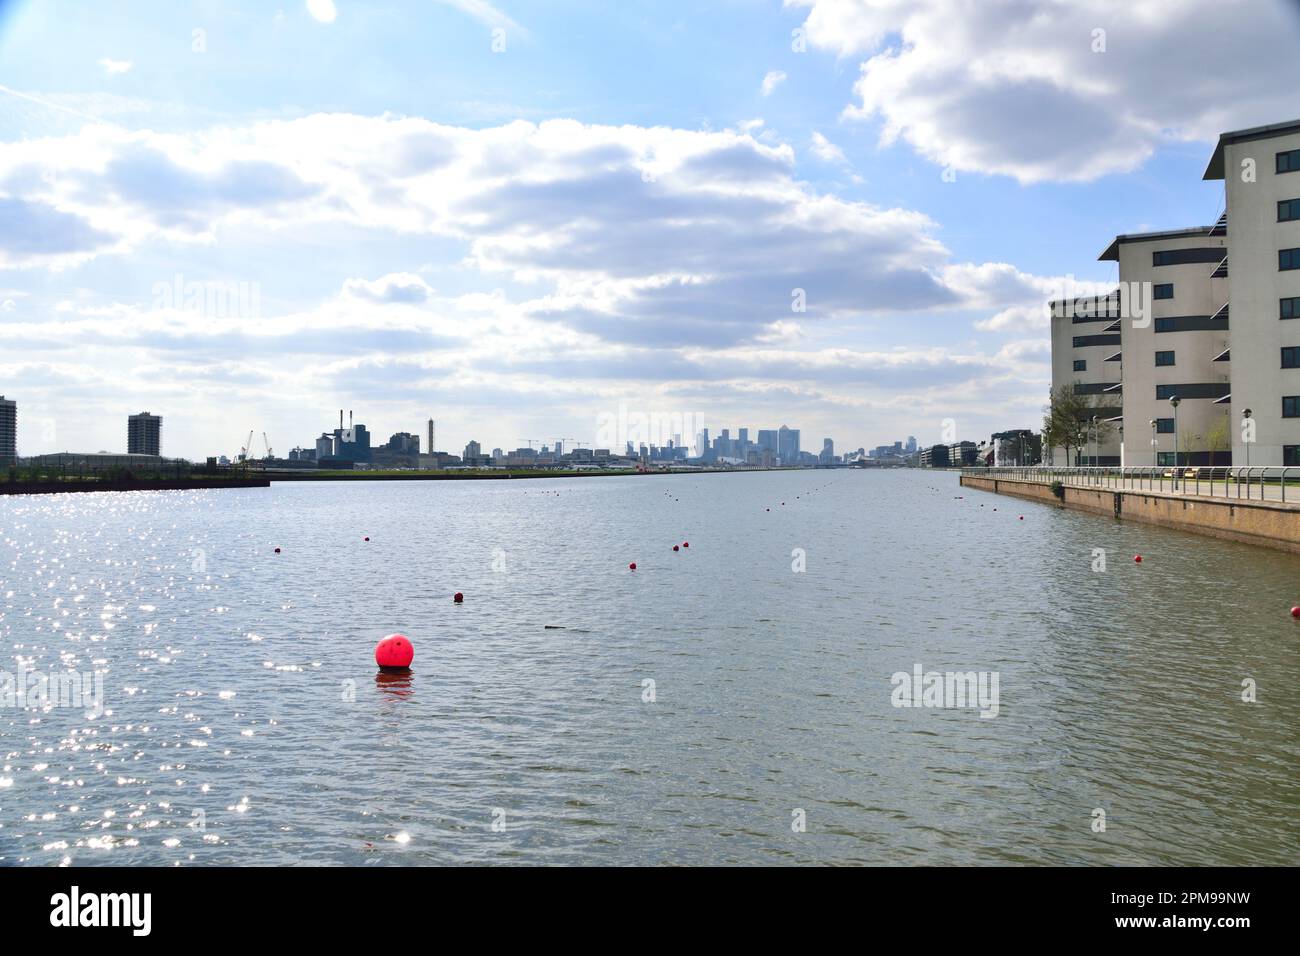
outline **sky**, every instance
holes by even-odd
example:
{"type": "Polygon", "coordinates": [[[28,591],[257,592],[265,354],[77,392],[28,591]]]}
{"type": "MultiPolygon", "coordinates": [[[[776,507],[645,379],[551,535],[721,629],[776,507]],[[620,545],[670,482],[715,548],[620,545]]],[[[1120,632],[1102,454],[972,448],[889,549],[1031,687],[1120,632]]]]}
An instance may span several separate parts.
{"type": "Polygon", "coordinates": [[[437,419],[439,449],[614,442],[613,422],[688,422],[712,429],[799,427],[807,450],[833,437],[838,452],[914,436],[923,444],[1039,425],[1050,384],[1047,300],[1069,281],[1114,282],[1115,266],[1095,259],[1116,234],[1211,224],[1223,208],[1222,183],[1200,179],[1219,132],[1300,116],[1295,90],[1300,13],[1294,0],[712,0],[377,0],[0,2],[0,393],[19,402],[19,454],[125,449],[127,415],[144,410],[164,416],[164,455],[235,455],[253,431],[281,455],[334,427],[342,407],[381,441],[437,419]]]}

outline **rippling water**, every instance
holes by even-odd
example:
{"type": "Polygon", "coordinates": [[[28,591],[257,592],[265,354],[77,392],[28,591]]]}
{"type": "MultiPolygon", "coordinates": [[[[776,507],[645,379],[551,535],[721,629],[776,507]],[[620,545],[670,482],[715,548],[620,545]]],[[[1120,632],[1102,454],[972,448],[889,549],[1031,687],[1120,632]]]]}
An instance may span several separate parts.
{"type": "Polygon", "coordinates": [[[266,489],[0,498],[0,671],[103,673],[103,714],[80,706],[0,707],[0,864],[792,863],[1298,863],[1300,628],[1286,612],[1300,601],[1300,558],[959,489],[954,474],[915,472],[792,472],[483,482],[285,484],[266,489]],[[1000,713],[891,706],[892,673],[923,668],[998,673],[1000,713]],[[377,677],[373,645],[395,630],[412,637],[417,656],[409,678],[377,677]],[[1256,681],[1258,701],[1241,701],[1244,679],[1256,681]],[[1096,548],[1106,549],[1106,571],[1092,571],[1096,548]]]}

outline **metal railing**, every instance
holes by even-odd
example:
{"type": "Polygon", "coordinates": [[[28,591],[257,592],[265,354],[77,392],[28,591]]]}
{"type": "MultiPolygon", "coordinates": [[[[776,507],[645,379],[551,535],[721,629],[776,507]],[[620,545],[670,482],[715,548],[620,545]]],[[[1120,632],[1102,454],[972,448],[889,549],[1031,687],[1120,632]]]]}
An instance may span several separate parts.
{"type": "Polygon", "coordinates": [[[1088,466],[1059,467],[1046,465],[1019,467],[968,467],[961,470],[961,474],[977,477],[1006,478],[1048,484],[1059,481],[1064,486],[1100,488],[1266,501],[1287,501],[1288,484],[1293,483],[1291,502],[1300,501],[1300,467],[1266,466],[1088,466]]]}

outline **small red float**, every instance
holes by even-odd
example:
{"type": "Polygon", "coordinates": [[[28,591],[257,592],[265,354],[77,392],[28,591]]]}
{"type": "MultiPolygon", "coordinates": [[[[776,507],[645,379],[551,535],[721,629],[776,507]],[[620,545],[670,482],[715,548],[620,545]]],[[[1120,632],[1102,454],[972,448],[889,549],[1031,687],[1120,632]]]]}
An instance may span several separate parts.
{"type": "Polygon", "coordinates": [[[682,545],[683,548],[689,548],[689,542],[684,542],[682,545]]]}
{"type": "Polygon", "coordinates": [[[375,661],[382,670],[405,670],[409,667],[413,659],[413,647],[408,639],[402,634],[392,634],[381,640],[375,650],[375,661]]]}
{"type": "Polygon", "coordinates": [[[678,545],[674,545],[672,549],[674,552],[678,552],[680,549],[678,545]]]}
{"type": "Polygon", "coordinates": [[[1142,555],[1138,554],[1139,555],[1135,555],[1134,559],[1135,563],[1141,563],[1143,559],[1142,555]]]}
{"type": "Polygon", "coordinates": [[[634,571],[638,568],[635,562],[633,562],[628,564],[629,570],[634,571]]]}
{"type": "Polygon", "coordinates": [[[463,602],[464,598],[463,593],[459,592],[455,592],[453,596],[453,601],[458,604],[463,602]]]}
{"type": "Polygon", "coordinates": [[[1293,607],[1291,610],[1291,616],[1294,618],[1300,618],[1300,607],[1293,607]]]}
{"type": "Polygon", "coordinates": [[[275,555],[276,554],[280,554],[281,553],[281,549],[277,546],[274,550],[275,555]]]}
{"type": "Polygon", "coordinates": [[[366,542],[369,542],[370,540],[371,539],[367,536],[365,536],[363,540],[366,542]]]}

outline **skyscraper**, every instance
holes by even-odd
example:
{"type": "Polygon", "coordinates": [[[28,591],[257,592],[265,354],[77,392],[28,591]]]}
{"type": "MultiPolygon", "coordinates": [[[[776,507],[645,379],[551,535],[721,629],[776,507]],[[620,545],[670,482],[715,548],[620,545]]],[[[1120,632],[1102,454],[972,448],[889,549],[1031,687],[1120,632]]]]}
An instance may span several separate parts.
{"type": "Polygon", "coordinates": [[[129,416],[127,454],[160,455],[161,441],[161,426],[162,418],[146,412],[129,416]]]}
{"type": "Polygon", "coordinates": [[[778,431],[778,454],[784,464],[791,464],[797,461],[800,453],[800,431],[796,429],[791,429],[783,424],[778,431]]]}
{"type": "Polygon", "coordinates": [[[12,400],[7,400],[0,394],[0,467],[11,467],[16,465],[17,452],[16,445],[16,402],[12,400]]]}

